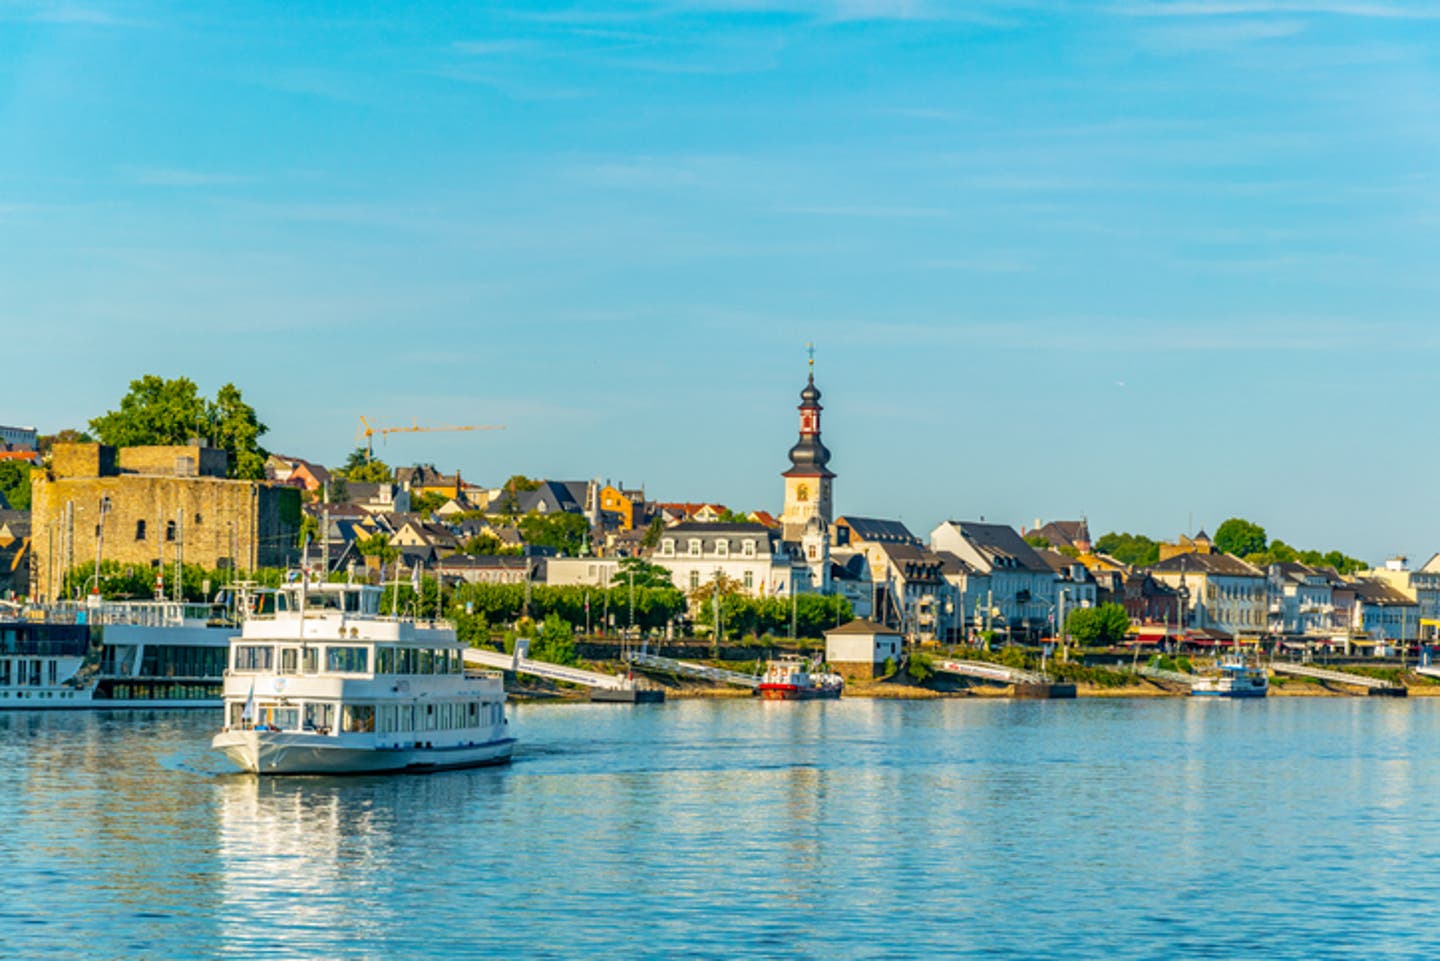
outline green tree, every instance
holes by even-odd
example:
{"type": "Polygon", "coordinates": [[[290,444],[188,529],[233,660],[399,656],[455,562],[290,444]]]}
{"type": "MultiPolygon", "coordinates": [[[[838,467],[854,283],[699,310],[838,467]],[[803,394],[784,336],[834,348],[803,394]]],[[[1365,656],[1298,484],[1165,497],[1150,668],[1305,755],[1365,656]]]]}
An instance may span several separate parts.
{"type": "Polygon", "coordinates": [[[617,573],[612,580],[612,586],[629,588],[632,584],[637,588],[674,587],[672,573],[665,567],[651,563],[637,557],[626,557],[619,560],[617,573]]]}
{"type": "Polygon", "coordinates": [[[589,522],[583,515],[564,512],[543,515],[533,511],[519,520],[518,529],[527,544],[554,548],[570,556],[579,556],[587,540],[590,530],[589,522]]]}
{"type": "Polygon", "coordinates": [[[1043,536],[1038,534],[1029,534],[1024,537],[1024,541],[1032,547],[1048,549],[1052,547],[1051,542],[1043,536]]]}
{"type": "Polygon", "coordinates": [[[1112,532],[1101,537],[1094,545],[1097,552],[1108,555],[1129,566],[1149,566],[1159,561],[1159,543],[1144,535],[1112,532]]]}
{"type": "Polygon", "coordinates": [[[356,546],[362,555],[368,557],[373,557],[382,564],[391,562],[399,556],[399,550],[391,545],[389,535],[378,533],[357,541],[356,546]]]}
{"type": "Polygon", "coordinates": [[[320,536],[319,521],[312,515],[307,513],[302,515],[297,536],[297,544],[302,548],[307,544],[316,542],[320,536]]]}
{"type": "Polygon", "coordinates": [[[328,489],[328,500],[333,503],[346,503],[349,499],[348,483],[345,478],[338,473],[332,474],[328,489]]]}
{"type": "Polygon", "coordinates": [[[657,546],[665,528],[663,518],[659,517],[654,517],[647,526],[645,533],[642,539],[642,546],[647,549],[653,549],[657,546]]]}
{"type": "Polygon", "coordinates": [[[228,476],[255,480],[263,476],[264,463],[269,454],[257,442],[268,429],[258,418],[253,408],[244,401],[238,388],[228,383],[221,387],[213,403],[201,395],[195,383],[188,378],[167,379],[154,375],[145,375],[131,383],[118,408],[90,421],[89,426],[103,443],[115,446],[182,445],[201,437],[228,455],[228,476]]]}
{"type": "Polygon", "coordinates": [[[499,554],[504,545],[498,537],[489,531],[482,531],[481,533],[471,536],[459,548],[460,553],[472,556],[491,556],[499,554]]]}
{"type": "Polygon", "coordinates": [[[450,498],[439,492],[429,492],[418,494],[412,492],[411,501],[411,511],[422,514],[430,514],[446,504],[450,498]]]}
{"type": "Polygon", "coordinates": [[[531,647],[530,658],[556,664],[573,665],[578,661],[575,645],[573,628],[570,623],[555,613],[551,613],[538,625],[531,647]]]}
{"type": "Polygon", "coordinates": [[[103,443],[116,446],[179,445],[204,434],[209,424],[207,404],[194,382],[184,376],[170,380],[154,375],[144,375],[140,379],[132,381],[128,393],[122,398],[118,408],[90,421],[89,426],[103,443]]]}
{"type": "Polygon", "coordinates": [[[1265,552],[1267,543],[1267,535],[1264,528],[1247,520],[1232,517],[1223,522],[1216,531],[1213,545],[1221,552],[1241,557],[1265,552]]]}
{"type": "Polygon", "coordinates": [[[1065,632],[1081,646],[1117,644],[1122,640],[1130,629],[1130,620],[1123,606],[1107,602],[1095,608],[1079,608],[1072,611],[1066,617],[1065,632]]]}
{"type": "Polygon", "coordinates": [[[393,483],[393,471],[387,464],[377,459],[358,466],[346,472],[345,480],[349,482],[362,483],[393,483]]]}
{"type": "Polygon", "coordinates": [[[31,505],[30,473],[33,467],[29,464],[16,461],[0,461],[0,493],[13,510],[29,510],[31,505]]]}
{"type": "Polygon", "coordinates": [[[210,425],[209,434],[212,445],[225,450],[228,456],[228,474],[231,478],[256,480],[265,478],[264,467],[269,454],[259,443],[259,438],[268,431],[267,426],[260,422],[254,408],[244,401],[240,391],[234,384],[227,383],[218,390],[214,403],[207,405],[207,415],[210,425]]]}

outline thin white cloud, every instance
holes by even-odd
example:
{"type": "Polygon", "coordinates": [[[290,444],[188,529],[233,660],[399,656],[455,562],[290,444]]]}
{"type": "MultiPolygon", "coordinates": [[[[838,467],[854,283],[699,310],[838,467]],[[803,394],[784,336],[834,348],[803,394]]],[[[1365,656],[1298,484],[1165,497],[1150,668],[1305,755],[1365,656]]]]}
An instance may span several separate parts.
{"type": "Polygon", "coordinates": [[[1313,14],[1365,18],[1396,19],[1440,19],[1440,9],[1433,3],[1366,2],[1362,0],[1158,0],[1143,2],[1136,1],[1109,8],[1114,12],[1127,16],[1150,17],[1197,17],[1292,14],[1313,14]]]}
{"type": "Polygon", "coordinates": [[[129,171],[129,179],[135,183],[150,186],[183,187],[198,187],[243,184],[254,182],[257,178],[251,176],[222,172],[177,168],[140,168],[129,171]]]}
{"type": "Polygon", "coordinates": [[[1279,20],[1267,19],[1226,20],[1217,21],[1205,20],[1164,26],[1137,31],[1137,38],[1142,45],[1158,51],[1221,51],[1244,45],[1294,36],[1306,30],[1304,22],[1296,19],[1279,20]]]}
{"type": "Polygon", "coordinates": [[[909,219],[942,218],[950,216],[950,211],[942,208],[904,205],[868,204],[846,204],[844,205],[795,205],[776,208],[778,213],[816,216],[890,219],[909,219]]]}

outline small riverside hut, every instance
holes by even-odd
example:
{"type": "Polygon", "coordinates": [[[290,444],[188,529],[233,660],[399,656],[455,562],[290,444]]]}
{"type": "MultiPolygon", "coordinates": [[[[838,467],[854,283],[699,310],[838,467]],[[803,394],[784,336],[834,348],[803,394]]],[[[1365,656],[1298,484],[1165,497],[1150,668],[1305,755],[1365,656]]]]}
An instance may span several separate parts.
{"type": "Polygon", "coordinates": [[[837,673],[850,678],[872,678],[878,675],[887,659],[900,660],[903,636],[894,630],[867,619],[856,619],[825,633],[826,643],[826,660],[837,673]]]}

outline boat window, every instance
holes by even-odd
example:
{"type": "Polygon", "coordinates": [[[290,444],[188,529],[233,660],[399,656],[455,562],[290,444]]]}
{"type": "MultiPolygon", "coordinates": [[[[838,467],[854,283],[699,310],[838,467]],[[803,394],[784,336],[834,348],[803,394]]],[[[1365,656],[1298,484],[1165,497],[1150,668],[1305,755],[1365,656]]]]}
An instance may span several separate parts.
{"type": "Polygon", "coordinates": [[[52,687],[58,683],[58,662],[52,659],[48,663],[48,682],[52,687]]]}
{"type": "Polygon", "coordinates": [[[310,674],[317,673],[319,668],[319,649],[315,647],[306,647],[304,651],[304,672],[310,674]]]}
{"type": "Polygon", "coordinates": [[[229,726],[233,728],[238,728],[243,727],[245,723],[244,712],[245,705],[242,703],[231,703],[229,707],[229,726]]]}
{"type": "Polygon", "coordinates": [[[281,649],[280,668],[280,673],[297,673],[299,664],[299,649],[287,647],[281,649]]]}
{"type": "Polygon", "coordinates": [[[392,674],[396,673],[395,667],[396,661],[396,651],[392,648],[386,647],[378,649],[377,654],[377,666],[376,673],[381,674],[392,674]]]}
{"type": "Polygon", "coordinates": [[[334,704],[312,702],[305,704],[305,729],[314,730],[320,733],[328,733],[333,726],[334,720],[334,704]]]}
{"type": "Polygon", "coordinates": [[[479,716],[478,708],[479,706],[477,702],[470,702],[468,708],[469,708],[468,713],[471,726],[475,726],[479,716]]]}
{"type": "Polygon", "coordinates": [[[342,730],[350,733],[374,731],[375,709],[373,705],[347,705],[343,707],[342,715],[343,719],[342,730]]]}
{"type": "Polygon", "coordinates": [[[328,646],[327,651],[327,671],[337,673],[364,673],[368,671],[369,662],[368,655],[368,649],[364,647],[350,647],[328,646]]]}
{"type": "Polygon", "coordinates": [[[416,673],[423,674],[431,674],[433,667],[433,652],[428,649],[422,649],[418,651],[418,667],[416,673]]]}
{"type": "Polygon", "coordinates": [[[434,658],[432,670],[434,674],[444,674],[449,672],[449,661],[448,652],[444,650],[436,650],[434,653],[434,658]]]}
{"type": "Polygon", "coordinates": [[[11,661],[8,659],[0,659],[0,686],[9,686],[11,683],[11,661]]]}
{"type": "Polygon", "coordinates": [[[396,672],[400,674],[410,674],[414,673],[415,651],[409,648],[401,648],[397,650],[397,667],[396,672]]]}
{"type": "Polygon", "coordinates": [[[267,671],[272,669],[274,649],[270,646],[248,645],[237,645],[234,650],[234,671],[267,671]]]}
{"type": "Polygon", "coordinates": [[[344,595],[344,611],[354,613],[360,611],[360,596],[358,592],[349,592],[344,595]]]}

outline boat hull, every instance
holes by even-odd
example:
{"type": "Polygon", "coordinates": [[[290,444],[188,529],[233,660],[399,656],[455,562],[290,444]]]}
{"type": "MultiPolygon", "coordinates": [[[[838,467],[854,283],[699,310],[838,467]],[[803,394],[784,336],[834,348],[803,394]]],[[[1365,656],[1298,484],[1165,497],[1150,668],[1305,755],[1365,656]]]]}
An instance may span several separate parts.
{"type": "Polygon", "coordinates": [[[348,747],[336,743],[334,738],[326,735],[248,730],[224,732],[214,737],[211,746],[247,772],[263,776],[280,775],[328,775],[438,771],[508,763],[511,757],[516,739],[506,738],[481,743],[438,748],[412,747],[348,747]]]}
{"type": "Polygon", "coordinates": [[[825,688],[802,687],[797,685],[785,684],[761,684],[757,689],[758,696],[767,700],[803,700],[838,699],[842,693],[839,687],[825,688]]]}
{"type": "Polygon", "coordinates": [[[1203,697],[1237,699],[1246,699],[1263,698],[1267,696],[1268,689],[1263,687],[1238,690],[1202,690],[1192,689],[1191,695],[1197,697],[1203,697]]]}

